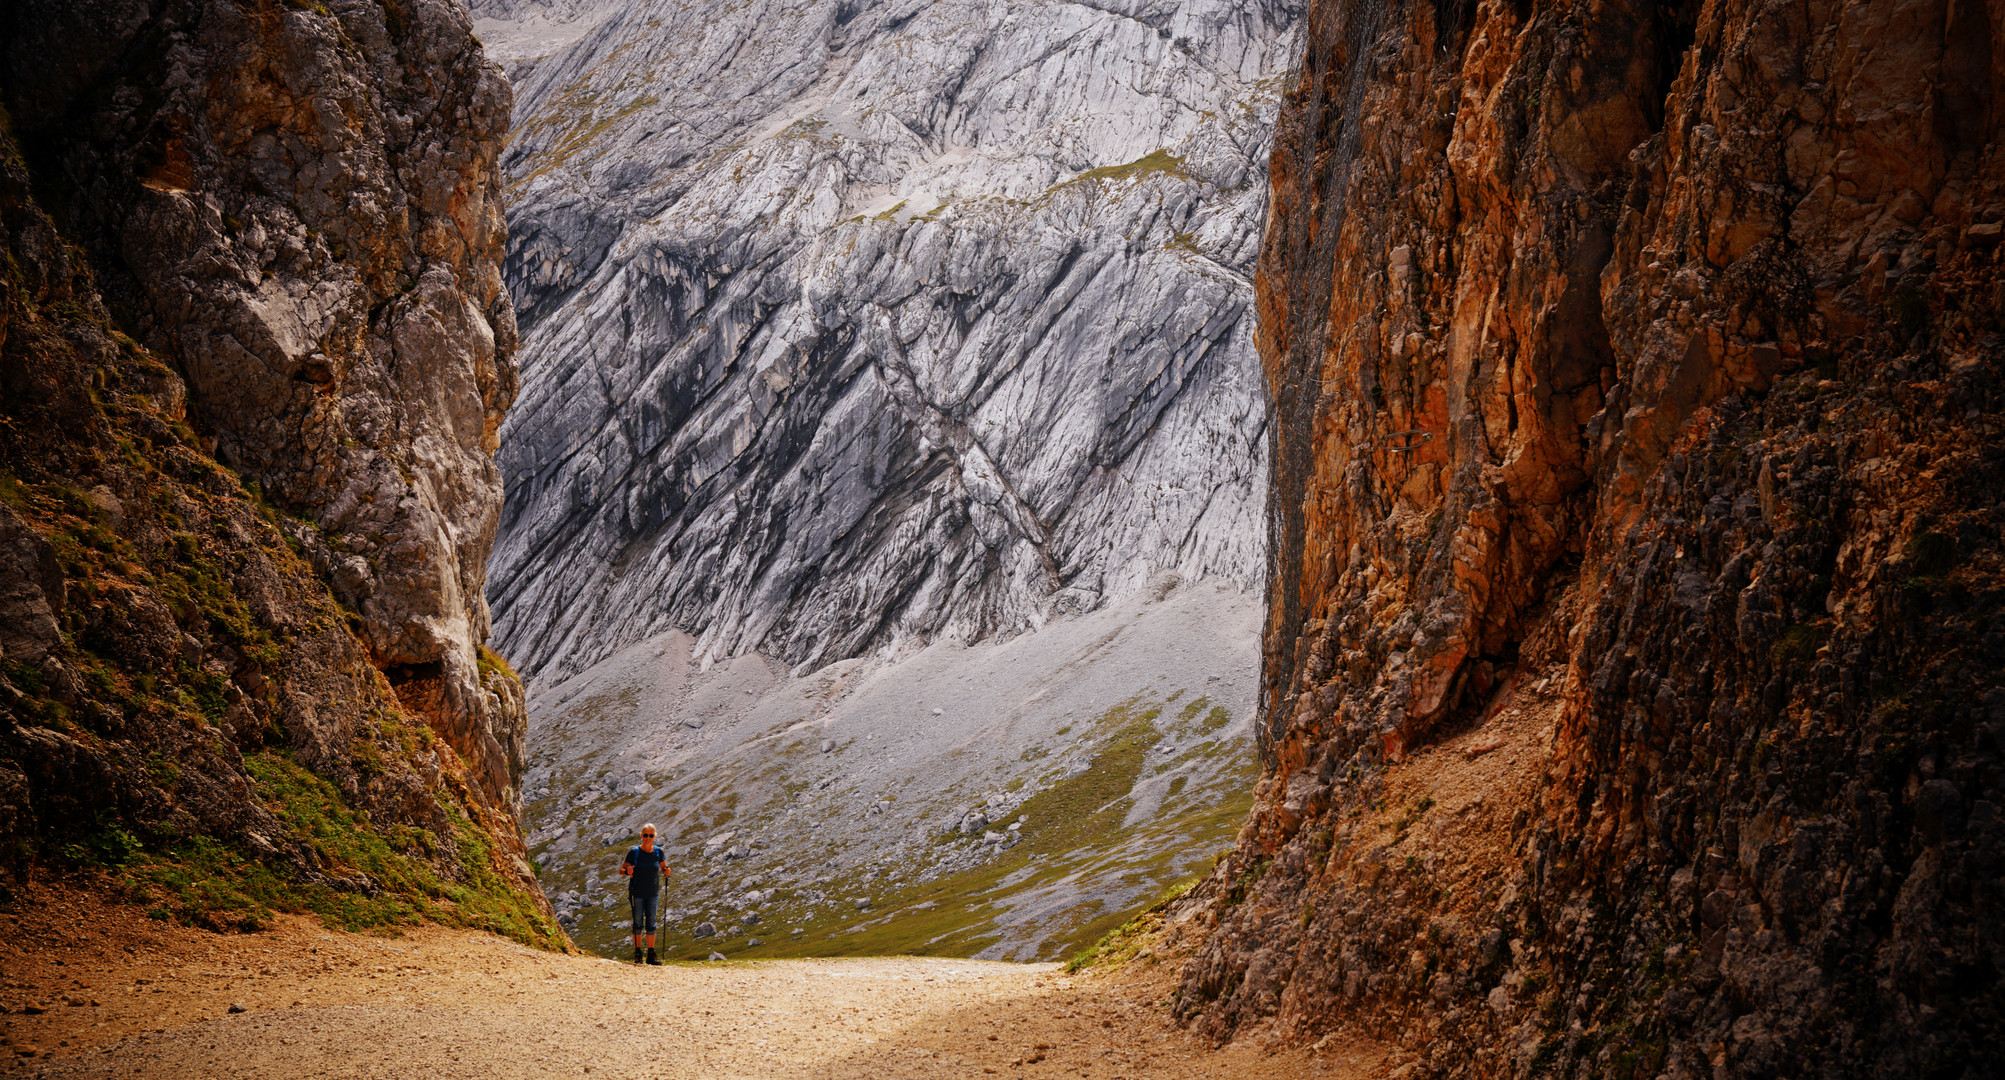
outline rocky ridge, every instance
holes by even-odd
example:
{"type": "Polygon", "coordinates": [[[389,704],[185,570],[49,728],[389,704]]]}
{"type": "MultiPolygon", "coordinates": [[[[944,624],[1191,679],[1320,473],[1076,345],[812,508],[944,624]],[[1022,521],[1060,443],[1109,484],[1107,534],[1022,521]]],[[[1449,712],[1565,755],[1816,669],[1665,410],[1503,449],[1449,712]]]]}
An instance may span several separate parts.
{"type": "MultiPolygon", "coordinates": [[[[862,654],[1021,632],[1139,591],[1158,571],[1249,585],[1259,581],[1264,410],[1248,322],[1276,80],[1294,55],[1297,11],[1290,3],[762,3],[648,4],[584,12],[592,29],[548,55],[518,58],[507,274],[525,331],[523,396],[507,420],[500,459],[509,495],[491,568],[497,635],[526,674],[563,679],[634,643],[676,628],[694,634],[705,662],[758,650],[802,674],[862,654]]],[[[576,6],[476,3],[494,37],[515,20],[571,17],[576,6]]]]}
{"type": "MultiPolygon", "coordinates": [[[[449,3],[270,5],[164,2],[17,6],[4,17],[9,131],[6,213],[12,266],[5,331],[7,632],[7,839],[15,852],[123,865],[155,843],[217,881],[239,915],[266,903],[319,903],[345,919],[405,918],[415,909],[560,941],[525,859],[513,808],[525,718],[520,681],[485,651],[484,565],[502,494],[491,458],[501,415],[514,393],[513,314],[499,275],[502,224],[494,164],[511,98],[500,73],[479,55],[464,11],[449,3]],[[319,898],[287,902],[258,864],[319,898]]],[[[176,878],[192,917],[213,910],[176,878]]]]}
{"type": "Polygon", "coordinates": [[[1184,912],[1209,934],[1182,985],[1180,1013],[1214,1038],[1264,1025],[1291,1039],[1347,1030],[1397,1040],[1407,1075],[1772,1076],[1781,1074],[1987,1076],[2005,1027],[1999,1005],[2005,734],[2000,363],[2005,360],[1999,21],[1996,9],[1904,0],[1647,5],[1317,3],[1299,79],[1285,95],[1272,168],[1275,205],[1258,274],[1262,355],[1274,400],[1274,573],[1260,703],[1265,775],[1242,839],[1184,912]]]}
{"type": "Polygon", "coordinates": [[[525,75],[535,62],[584,36],[606,19],[615,6],[600,0],[485,0],[470,5],[474,18],[474,28],[486,54],[509,70],[512,78],[525,75]]]}

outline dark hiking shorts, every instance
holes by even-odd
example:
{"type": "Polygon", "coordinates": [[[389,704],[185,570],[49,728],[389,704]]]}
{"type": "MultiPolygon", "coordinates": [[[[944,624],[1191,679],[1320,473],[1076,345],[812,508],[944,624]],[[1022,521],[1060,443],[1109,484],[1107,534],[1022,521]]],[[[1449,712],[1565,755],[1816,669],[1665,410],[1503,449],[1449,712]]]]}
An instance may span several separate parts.
{"type": "Polygon", "coordinates": [[[654,934],[656,930],[656,911],[658,904],[658,894],[629,894],[632,917],[633,935],[654,934]]]}

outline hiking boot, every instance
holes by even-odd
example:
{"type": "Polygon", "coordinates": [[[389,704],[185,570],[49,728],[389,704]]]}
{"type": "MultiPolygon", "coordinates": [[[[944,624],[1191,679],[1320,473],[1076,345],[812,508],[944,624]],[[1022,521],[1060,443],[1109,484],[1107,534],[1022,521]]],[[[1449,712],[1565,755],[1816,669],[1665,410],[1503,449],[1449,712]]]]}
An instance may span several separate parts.
{"type": "Polygon", "coordinates": [[[633,950],[633,963],[638,964],[643,963],[643,950],[637,946],[633,950]]]}
{"type": "Polygon", "coordinates": [[[648,948],[646,951],[645,963],[649,965],[660,966],[661,962],[658,958],[654,948],[648,948]]]}

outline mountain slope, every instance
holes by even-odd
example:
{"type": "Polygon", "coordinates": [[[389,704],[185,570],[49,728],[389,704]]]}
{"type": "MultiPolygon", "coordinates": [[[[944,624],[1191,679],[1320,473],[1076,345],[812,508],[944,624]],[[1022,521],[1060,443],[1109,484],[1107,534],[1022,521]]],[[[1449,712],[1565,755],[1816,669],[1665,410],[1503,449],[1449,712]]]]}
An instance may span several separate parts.
{"type": "Polygon", "coordinates": [[[501,459],[509,494],[491,572],[497,634],[525,673],[564,676],[668,628],[693,633],[706,660],[759,650],[800,671],[900,645],[1019,632],[1136,591],[1158,570],[1250,584],[1259,579],[1264,415],[1250,338],[1251,266],[1265,205],[1262,178],[1275,77],[1292,53],[1293,9],[1198,2],[1105,8],[1063,3],[661,4],[622,7],[562,50],[519,64],[508,277],[525,325],[524,393],[505,427],[501,459]]]}
{"type": "Polygon", "coordinates": [[[1251,707],[1260,610],[1257,597],[1214,583],[1156,600],[1146,594],[997,643],[938,642],[896,662],[843,661],[804,679],[755,654],[701,668],[690,636],[671,630],[532,695],[531,767],[523,782],[531,845],[560,917],[581,946],[619,957],[628,931],[617,863],[642,822],[656,822],[676,872],[664,889],[663,944],[680,955],[745,957],[910,954],[1026,960],[1062,958],[1087,945],[1169,887],[1205,869],[1244,819],[1253,778],[1251,707]]]}

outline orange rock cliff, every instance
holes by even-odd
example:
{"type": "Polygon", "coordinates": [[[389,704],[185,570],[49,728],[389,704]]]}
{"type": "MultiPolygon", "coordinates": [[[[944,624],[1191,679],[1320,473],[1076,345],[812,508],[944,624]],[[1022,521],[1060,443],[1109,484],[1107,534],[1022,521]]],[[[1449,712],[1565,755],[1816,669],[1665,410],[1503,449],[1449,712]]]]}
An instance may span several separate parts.
{"type": "Polygon", "coordinates": [[[1190,902],[1210,930],[1178,997],[1184,1019],[1218,1038],[1265,1024],[1303,1041],[1340,1031],[1395,1040],[1410,1075],[1535,1076],[1996,1075],[2005,859],[2005,619],[2000,609],[2005,450],[1999,425],[2005,294],[1998,244],[2005,213],[2005,6],[1918,0],[1713,0],[1704,4],[1313,0],[1304,61],[1284,103],[1271,167],[1274,198],[1258,280],[1262,353],[1273,398],[1272,575],[1261,703],[1265,774],[1252,820],[1190,902]]]}

